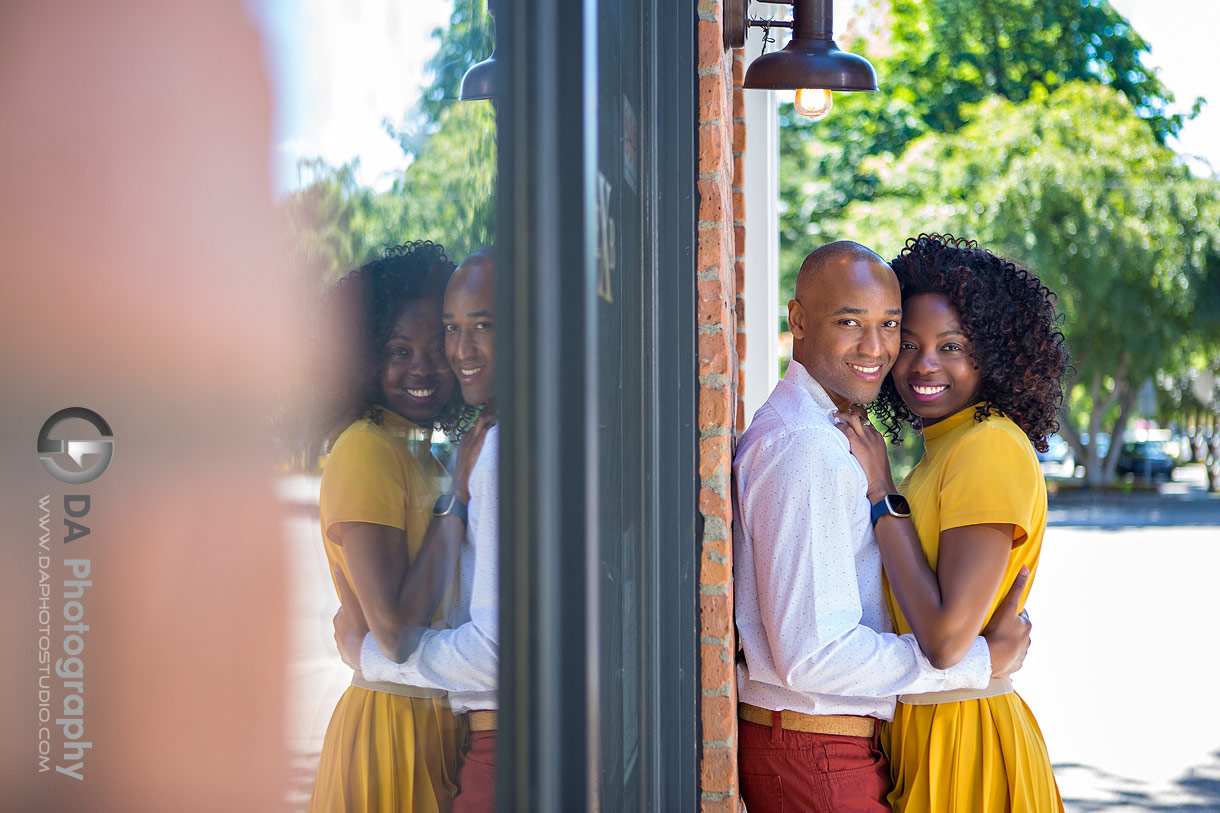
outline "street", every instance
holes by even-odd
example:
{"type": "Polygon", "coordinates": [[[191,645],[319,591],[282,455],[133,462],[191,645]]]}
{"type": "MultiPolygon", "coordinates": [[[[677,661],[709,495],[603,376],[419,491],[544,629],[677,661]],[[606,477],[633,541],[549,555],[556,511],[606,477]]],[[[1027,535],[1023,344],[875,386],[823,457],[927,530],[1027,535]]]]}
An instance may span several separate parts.
{"type": "MultiPolygon", "coordinates": [[[[1182,470],[1160,495],[1054,500],[1041,563],[1028,606],[1034,624],[1033,643],[1023,670],[1013,678],[1018,691],[1032,708],[1045,736],[1067,809],[1079,813],[1220,811],[1220,647],[1216,646],[1215,580],[1220,572],[1220,496],[1203,494],[1200,472],[1182,470]]],[[[299,508],[288,521],[285,534],[292,600],[290,639],[297,657],[288,671],[289,747],[294,759],[290,808],[305,809],[327,720],[350,675],[333,648],[331,617],[338,606],[319,540],[316,516],[307,509],[309,484],[295,484],[299,508]]]]}
{"type": "Polygon", "coordinates": [[[1032,646],[1024,669],[1013,678],[1018,690],[1033,710],[1045,736],[1067,811],[1220,811],[1220,650],[1216,646],[1215,580],[1220,570],[1220,500],[1202,493],[1201,469],[1180,469],[1163,496],[1145,495],[1074,505],[1053,502],[1040,568],[1028,605],[1034,625],[1032,646]]]}

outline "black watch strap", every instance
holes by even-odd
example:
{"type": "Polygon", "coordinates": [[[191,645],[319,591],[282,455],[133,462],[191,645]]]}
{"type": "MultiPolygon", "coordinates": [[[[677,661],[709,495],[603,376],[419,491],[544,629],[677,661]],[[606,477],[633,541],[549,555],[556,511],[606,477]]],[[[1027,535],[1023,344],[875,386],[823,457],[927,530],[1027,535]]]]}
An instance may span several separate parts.
{"type": "Polygon", "coordinates": [[[446,493],[439,496],[433,508],[433,516],[438,517],[454,514],[460,518],[464,526],[468,524],[468,512],[467,505],[456,498],[454,494],[450,493],[446,493]]]}

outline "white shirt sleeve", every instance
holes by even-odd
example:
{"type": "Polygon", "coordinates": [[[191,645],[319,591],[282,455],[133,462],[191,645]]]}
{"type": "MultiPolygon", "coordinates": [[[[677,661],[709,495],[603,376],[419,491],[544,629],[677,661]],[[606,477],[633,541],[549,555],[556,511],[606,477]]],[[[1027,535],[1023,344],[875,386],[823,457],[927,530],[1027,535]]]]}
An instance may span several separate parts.
{"type": "Polygon", "coordinates": [[[471,499],[468,533],[472,541],[474,569],[470,606],[470,620],[452,629],[426,630],[416,649],[404,663],[398,664],[385,657],[376,644],[371,633],[364,638],[361,657],[361,669],[366,680],[392,682],[456,692],[493,691],[498,687],[498,607],[499,586],[498,563],[498,436],[489,433],[471,478],[470,489],[471,499]]]}
{"type": "Polygon", "coordinates": [[[946,671],[933,668],[912,637],[880,632],[863,624],[857,565],[859,543],[853,540],[850,510],[860,496],[854,493],[854,459],[845,458],[825,429],[805,427],[774,436],[753,456],[748,483],[741,495],[742,518],[752,541],[753,567],[764,641],[753,643],[769,647],[770,663],[775,671],[756,669],[745,640],[751,680],[773,681],[795,692],[831,695],[880,697],[961,688],[981,688],[989,682],[991,667],[986,641],[977,639],[965,661],[946,671]]]}

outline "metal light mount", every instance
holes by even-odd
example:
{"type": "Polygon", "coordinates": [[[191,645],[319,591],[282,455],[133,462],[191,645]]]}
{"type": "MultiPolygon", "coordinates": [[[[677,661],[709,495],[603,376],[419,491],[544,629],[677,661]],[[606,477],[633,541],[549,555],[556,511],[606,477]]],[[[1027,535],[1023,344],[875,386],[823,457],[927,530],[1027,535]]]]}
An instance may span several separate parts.
{"type": "Polygon", "coordinates": [[[743,47],[749,26],[788,28],[792,29],[792,37],[783,49],[760,56],[751,63],[745,75],[743,87],[756,89],[815,89],[827,91],[878,91],[876,73],[868,60],[861,56],[840,50],[833,39],[833,0],[757,0],[794,7],[791,21],[752,19],[748,17],[750,0],[725,0],[724,40],[727,47],[736,48],[743,47]]]}
{"type": "MultiPolygon", "coordinates": [[[[460,87],[459,100],[495,99],[495,86],[497,69],[495,45],[489,58],[477,63],[469,68],[463,76],[460,87]]],[[[495,15],[494,0],[487,0],[488,14],[493,18],[493,28],[495,15]]]]}
{"type": "MultiPolygon", "coordinates": [[[[773,27],[786,28],[792,28],[792,21],[766,21],[759,19],[750,19],[748,15],[749,11],[750,0],[724,0],[724,13],[723,34],[725,47],[734,49],[744,47],[749,26],[752,24],[758,26],[769,25],[773,27]]],[[[793,0],[776,0],[773,5],[793,5],[793,0]]]]}

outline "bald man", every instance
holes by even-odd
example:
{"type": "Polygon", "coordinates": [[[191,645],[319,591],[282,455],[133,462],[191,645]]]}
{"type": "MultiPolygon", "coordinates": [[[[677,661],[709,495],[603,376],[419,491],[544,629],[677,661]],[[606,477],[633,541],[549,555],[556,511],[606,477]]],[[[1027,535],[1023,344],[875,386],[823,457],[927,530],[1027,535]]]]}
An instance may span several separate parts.
{"type": "Polygon", "coordinates": [[[734,461],[735,614],[743,656],[738,662],[740,735],[739,762],[742,794],[750,813],[785,810],[818,811],[886,811],[890,780],[888,763],[879,746],[880,722],[892,719],[897,695],[981,687],[1018,669],[1028,645],[1028,624],[1014,615],[978,638],[965,659],[948,670],[937,670],[924,656],[913,637],[894,635],[882,594],[882,564],[872,528],[876,515],[867,497],[867,480],[835,422],[837,411],[857,410],[874,399],[899,350],[901,291],[888,263],[866,247],[847,241],[822,246],[805,258],[788,311],[794,354],[786,372],[739,441],[734,461]]]}

